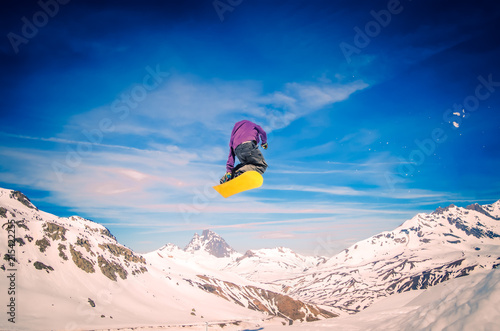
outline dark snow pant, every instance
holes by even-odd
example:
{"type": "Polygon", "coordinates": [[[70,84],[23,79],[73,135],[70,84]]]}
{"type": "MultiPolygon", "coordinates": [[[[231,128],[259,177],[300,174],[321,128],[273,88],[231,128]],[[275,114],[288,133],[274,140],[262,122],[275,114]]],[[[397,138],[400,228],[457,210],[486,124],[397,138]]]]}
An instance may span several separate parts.
{"type": "Polygon", "coordinates": [[[235,154],[240,162],[233,170],[233,176],[237,171],[241,172],[252,171],[256,171],[261,174],[265,172],[268,166],[264,159],[264,158],[255,141],[243,143],[237,146],[235,150],[235,154]]]}

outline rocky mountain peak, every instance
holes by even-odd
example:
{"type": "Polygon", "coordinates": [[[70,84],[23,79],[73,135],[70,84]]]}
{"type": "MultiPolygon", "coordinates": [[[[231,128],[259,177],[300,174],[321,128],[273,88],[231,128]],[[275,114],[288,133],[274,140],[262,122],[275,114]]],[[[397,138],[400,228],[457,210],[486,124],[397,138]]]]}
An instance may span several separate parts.
{"type": "Polygon", "coordinates": [[[8,197],[11,199],[16,200],[23,205],[28,208],[31,209],[38,211],[38,208],[32,203],[28,197],[21,192],[19,191],[11,190],[7,190],[3,189],[0,195],[1,196],[5,194],[6,196],[8,193],[8,197]]]}
{"type": "Polygon", "coordinates": [[[488,205],[479,206],[487,212],[497,220],[500,220],[500,200],[497,201],[493,203],[488,205]]]}
{"type": "Polygon", "coordinates": [[[219,235],[212,231],[208,229],[206,229],[202,231],[202,236],[200,236],[206,240],[210,240],[210,238],[213,238],[218,237],[222,239],[219,235]]]}
{"type": "Polygon", "coordinates": [[[484,206],[478,205],[480,204],[474,203],[476,204],[472,204],[466,207],[466,209],[471,210],[477,211],[478,212],[489,217],[497,219],[482,207],[484,206]]]}
{"type": "Polygon", "coordinates": [[[203,231],[201,236],[195,233],[192,239],[188,245],[183,250],[187,252],[193,253],[197,251],[205,251],[212,255],[220,258],[223,257],[228,257],[236,251],[229,246],[223,238],[216,233],[207,229],[203,231]]]}
{"type": "Polygon", "coordinates": [[[159,249],[159,251],[163,251],[170,252],[180,251],[181,249],[177,246],[175,244],[169,243],[159,249]]]}
{"type": "Polygon", "coordinates": [[[440,215],[445,213],[446,212],[450,211],[450,209],[457,207],[453,204],[451,204],[447,207],[443,207],[445,208],[439,207],[438,207],[432,214],[440,215]]]}

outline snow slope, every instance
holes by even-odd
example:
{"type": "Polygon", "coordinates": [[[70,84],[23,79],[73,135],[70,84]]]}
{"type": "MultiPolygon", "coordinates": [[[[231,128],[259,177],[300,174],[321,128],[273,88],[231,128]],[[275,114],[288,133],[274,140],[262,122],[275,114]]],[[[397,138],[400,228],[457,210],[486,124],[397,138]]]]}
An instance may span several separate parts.
{"type": "Polygon", "coordinates": [[[270,249],[248,250],[244,255],[236,259],[227,265],[224,270],[235,272],[249,279],[261,282],[275,282],[281,279],[290,278],[290,275],[299,275],[310,269],[318,266],[326,261],[326,258],[322,257],[303,256],[294,252],[291,249],[283,247],[277,247],[270,249]]]}
{"type": "Polygon", "coordinates": [[[378,330],[384,331],[445,330],[453,331],[458,330],[493,331],[499,330],[500,308],[500,270],[483,270],[470,276],[457,278],[426,289],[395,294],[376,303],[369,308],[355,315],[349,315],[333,319],[286,327],[274,326],[265,326],[263,330],[269,331],[292,330],[328,331],[332,330],[355,331],[378,330]]]}

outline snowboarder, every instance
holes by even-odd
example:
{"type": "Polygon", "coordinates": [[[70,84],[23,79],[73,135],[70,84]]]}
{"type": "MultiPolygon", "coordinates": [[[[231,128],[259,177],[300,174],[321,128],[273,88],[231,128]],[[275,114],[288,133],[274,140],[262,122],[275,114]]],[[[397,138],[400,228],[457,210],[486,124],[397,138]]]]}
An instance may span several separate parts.
{"type": "Polygon", "coordinates": [[[242,120],[235,124],[232,131],[229,144],[229,154],[226,166],[226,174],[221,178],[220,183],[224,183],[248,171],[256,171],[260,174],[263,174],[266,170],[268,166],[264,159],[264,158],[258,147],[260,140],[263,141],[261,145],[263,149],[267,149],[267,134],[259,125],[247,120],[242,120]],[[240,162],[235,168],[234,166],[235,154],[240,162]]]}

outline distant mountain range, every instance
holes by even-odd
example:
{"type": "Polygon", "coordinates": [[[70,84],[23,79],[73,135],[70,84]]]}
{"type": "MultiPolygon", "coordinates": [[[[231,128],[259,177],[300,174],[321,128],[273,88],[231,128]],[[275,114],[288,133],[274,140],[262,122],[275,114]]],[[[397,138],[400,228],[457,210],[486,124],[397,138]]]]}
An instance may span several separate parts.
{"type": "MultiPolygon", "coordinates": [[[[195,235],[183,250],[170,243],[148,254],[139,254],[122,245],[104,226],[77,216],[63,218],[38,210],[24,194],[0,188],[0,220],[2,224],[0,252],[3,259],[0,266],[5,275],[15,274],[16,302],[19,314],[23,314],[14,327],[6,320],[0,320],[0,329],[40,329],[101,328],[142,326],[203,325],[207,322],[254,327],[267,323],[288,324],[335,317],[341,314],[358,312],[384,297],[396,293],[424,288],[480,270],[496,268],[500,263],[500,201],[489,205],[472,205],[465,208],[450,206],[428,214],[418,214],[394,230],[381,233],[355,244],[333,257],[303,256],[283,247],[268,249],[250,250],[243,254],[236,252],[215,232],[207,230],[195,235]]],[[[9,278],[1,276],[0,288],[9,288],[9,278]]]]}
{"type": "MultiPolygon", "coordinates": [[[[0,233],[0,269],[4,274],[0,279],[0,289],[7,291],[11,286],[15,305],[14,309],[19,315],[15,324],[0,318],[0,329],[16,330],[79,329],[109,328],[138,326],[203,325],[208,322],[223,326],[230,324],[254,327],[264,322],[283,324],[329,318],[337,315],[324,307],[302,302],[278,291],[272,286],[249,280],[233,272],[221,271],[225,265],[240,257],[221,237],[209,230],[204,231],[200,237],[197,233],[184,250],[170,244],[148,254],[139,254],[120,244],[114,236],[104,226],[77,216],[63,218],[38,210],[24,194],[15,191],[0,188],[0,222],[2,226],[0,233]]],[[[5,307],[11,298],[5,297],[5,307]]]]}
{"type": "Polygon", "coordinates": [[[465,276],[475,271],[496,268],[500,265],[500,200],[493,204],[481,206],[476,204],[463,208],[452,205],[446,208],[439,208],[431,214],[419,214],[392,231],[383,232],[353,245],[314,269],[310,270],[295,278],[286,280],[280,280],[280,284],[286,285],[290,296],[306,301],[338,308],[350,312],[357,312],[369,306],[375,301],[382,297],[411,290],[424,289],[453,278],[465,276]]]}

